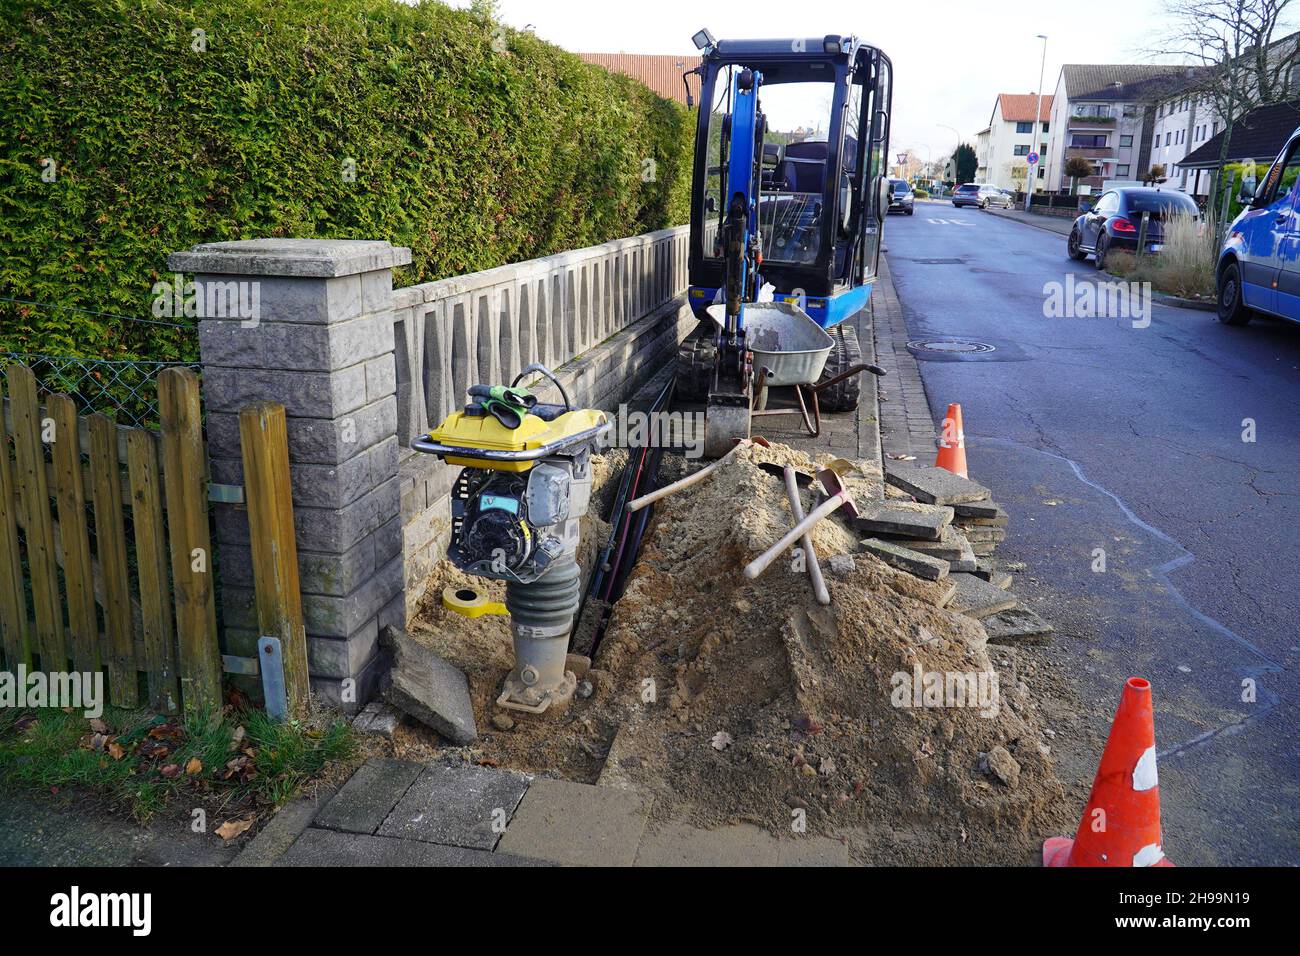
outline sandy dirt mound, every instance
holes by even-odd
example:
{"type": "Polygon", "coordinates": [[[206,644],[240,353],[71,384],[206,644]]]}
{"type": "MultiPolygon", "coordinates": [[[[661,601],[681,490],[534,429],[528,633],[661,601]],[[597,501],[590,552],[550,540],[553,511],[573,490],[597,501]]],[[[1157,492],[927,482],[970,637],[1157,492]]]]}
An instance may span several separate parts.
{"type": "MultiPolygon", "coordinates": [[[[1044,835],[1072,830],[1029,693],[1011,660],[991,661],[982,625],[937,606],[947,588],[894,570],[857,550],[857,534],[836,518],[819,524],[813,537],[832,593],[831,607],[816,605],[805,573],[787,553],[755,583],[743,580],[741,567],[791,527],[783,481],[759,469],[758,461],[788,462],[809,473],[821,463],[785,446],[742,450],[712,478],[660,502],[623,600],[616,605],[590,675],[594,693],[552,719],[518,718],[508,732],[494,730],[492,702],[512,660],[507,619],[458,619],[430,601],[413,632],[467,671],[483,738],[467,758],[581,780],[633,785],[653,792],[655,820],[685,818],[705,827],[746,820],[785,836],[802,820],[810,832],[842,836],[861,860],[907,863],[1031,863],[1044,835]],[[853,568],[831,573],[831,555],[852,555],[853,568]],[[969,706],[943,706],[951,703],[957,693],[970,693],[969,706]]],[[[868,466],[848,480],[860,502],[879,492],[879,473],[868,466]]],[[[415,757],[429,735],[403,730],[397,749],[415,757]]],[[[468,580],[444,563],[428,593],[468,580]]],[[[804,509],[815,505],[812,489],[804,489],[804,509]]],[[[678,460],[671,470],[696,467],[678,460]]]]}

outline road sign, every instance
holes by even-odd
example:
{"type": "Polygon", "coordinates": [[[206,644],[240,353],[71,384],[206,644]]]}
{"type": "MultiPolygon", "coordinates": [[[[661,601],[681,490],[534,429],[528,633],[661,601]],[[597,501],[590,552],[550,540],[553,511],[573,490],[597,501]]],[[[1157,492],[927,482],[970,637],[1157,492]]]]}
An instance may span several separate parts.
{"type": "Polygon", "coordinates": [[[1028,165],[1032,166],[1037,164],[1040,158],[1038,152],[1030,152],[1027,157],[1027,161],[1028,165]]]}

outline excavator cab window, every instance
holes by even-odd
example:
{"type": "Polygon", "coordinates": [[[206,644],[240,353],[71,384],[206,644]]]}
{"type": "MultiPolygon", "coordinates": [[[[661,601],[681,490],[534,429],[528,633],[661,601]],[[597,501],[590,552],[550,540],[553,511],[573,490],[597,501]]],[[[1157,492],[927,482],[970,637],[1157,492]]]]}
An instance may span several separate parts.
{"type": "Polygon", "coordinates": [[[883,173],[888,125],[888,61],[874,48],[855,44],[851,51],[830,51],[810,42],[797,49],[789,41],[743,41],[738,44],[720,43],[702,63],[701,115],[698,127],[692,245],[692,284],[718,287],[722,260],[721,229],[735,186],[727,183],[735,77],[746,68],[761,76],[757,99],[762,140],[756,144],[757,236],[763,279],[783,292],[801,288],[808,294],[825,295],[876,273],[880,224],[873,190],[883,173]]]}

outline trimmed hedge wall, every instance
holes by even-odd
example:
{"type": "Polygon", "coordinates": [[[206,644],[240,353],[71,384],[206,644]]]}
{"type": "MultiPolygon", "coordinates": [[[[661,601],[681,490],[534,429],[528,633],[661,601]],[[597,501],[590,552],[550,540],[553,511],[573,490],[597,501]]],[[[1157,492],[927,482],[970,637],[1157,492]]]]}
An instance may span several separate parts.
{"type": "MultiPolygon", "coordinates": [[[[208,0],[190,4],[160,0],[5,0],[0,18],[0,296],[152,319],[152,284],[167,277],[165,255],[198,242],[266,236],[383,239],[413,248],[414,263],[397,280],[402,284],[470,272],[687,221],[692,123],[683,107],[527,34],[508,31],[479,16],[426,1],[413,8],[393,0],[208,0]],[[46,157],[56,162],[54,182],[41,178],[46,157]]],[[[195,357],[194,332],[0,302],[0,351],[166,359],[195,357]]]]}

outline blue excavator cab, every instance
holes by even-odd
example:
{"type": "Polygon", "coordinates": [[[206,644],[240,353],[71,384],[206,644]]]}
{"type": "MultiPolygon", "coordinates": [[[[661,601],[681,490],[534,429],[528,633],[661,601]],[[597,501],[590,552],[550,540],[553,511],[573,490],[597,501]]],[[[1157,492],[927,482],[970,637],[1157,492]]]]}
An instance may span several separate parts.
{"type": "MultiPolygon", "coordinates": [[[[693,72],[701,78],[694,161],[689,262],[689,303],[702,324],[679,350],[677,394],[687,400],[705,400],[709,422],[706,449],[719,453],[748,434],[756,371],[746,334],[745,310],[756,303],[772,301],[832,332],[835,342],[822,379],[854,366],[859,355],[853,330],[839,327],[867,304],[876,275],[885,214],[892,64],[882,51],[851,36],[762,40],[716,40],[705,30],[694,37],[703,59],[693,72]]],[[[857,405],[856,374],[852,385],[822,399],[822,409],[838,412],[857,405]]],[[[773,319],[773,308],[765,305],[765,319],[773,319]]]]}

